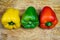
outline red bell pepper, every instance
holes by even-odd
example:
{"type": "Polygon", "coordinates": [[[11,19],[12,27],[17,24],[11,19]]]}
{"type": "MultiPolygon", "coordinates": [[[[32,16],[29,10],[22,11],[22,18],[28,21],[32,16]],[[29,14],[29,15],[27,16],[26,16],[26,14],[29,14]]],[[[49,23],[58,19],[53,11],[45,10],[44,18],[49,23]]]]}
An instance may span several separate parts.
{"type": "Polygon", "coordinates": [[[58,22],[55,12],[49,7],[47,6],[45,6],[41,12],[40,15],[40,27],[44,29],[50,29],[54,27],[55,27],[55,26],[58,22]]]}

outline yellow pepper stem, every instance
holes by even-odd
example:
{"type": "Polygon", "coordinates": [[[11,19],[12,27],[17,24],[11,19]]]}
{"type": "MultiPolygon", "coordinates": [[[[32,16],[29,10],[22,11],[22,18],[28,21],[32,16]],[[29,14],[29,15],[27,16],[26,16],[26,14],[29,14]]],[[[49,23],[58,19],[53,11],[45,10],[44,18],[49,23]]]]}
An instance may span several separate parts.
{"type": "Polygon", "coordinates": [[[7,23],[10,25],[12,25],[16,24],[12,21],[7,23]]]}

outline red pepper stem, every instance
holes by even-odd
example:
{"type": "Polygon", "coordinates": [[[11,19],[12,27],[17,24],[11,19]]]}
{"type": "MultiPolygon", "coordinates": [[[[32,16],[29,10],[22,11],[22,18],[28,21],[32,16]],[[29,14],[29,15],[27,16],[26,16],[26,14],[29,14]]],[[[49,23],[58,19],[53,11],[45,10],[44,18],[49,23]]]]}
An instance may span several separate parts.
{"type": "Polygon", "coordinates": [[[48,26],[52,26],[52,22],[46,22],[45,25],[48,26]]]}

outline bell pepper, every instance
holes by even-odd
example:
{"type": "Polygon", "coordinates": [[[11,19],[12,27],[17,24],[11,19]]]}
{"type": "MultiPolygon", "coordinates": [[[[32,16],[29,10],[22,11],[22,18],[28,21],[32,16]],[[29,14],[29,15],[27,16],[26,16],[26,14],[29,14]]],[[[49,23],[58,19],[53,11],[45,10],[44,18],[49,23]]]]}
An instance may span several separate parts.
{"type": "Polygon", "coordinates": [[[25,28],[29,29],[30,28],[34,28],[39,24],[38,15],[34,7],[30,6],[31,7],[28,7],[22,16],[21,21],[22,26],[25,28]]]}
{"type": "Polygon", "coordinates": [[[12,8],[8,8],[4,14],[3,15],[1,21],[4,27],[4,28],[11,29],[16,29],[20,27],[20,19],[19,14],[19,10],[12,8]]]}
{"type": "Polygon", "coordinates": [[[40,27],[44,29],[50,29],[55,27],[55,26],[58,22],[55,12],[48,6],[45,6],[40,13],[40,27]]]}

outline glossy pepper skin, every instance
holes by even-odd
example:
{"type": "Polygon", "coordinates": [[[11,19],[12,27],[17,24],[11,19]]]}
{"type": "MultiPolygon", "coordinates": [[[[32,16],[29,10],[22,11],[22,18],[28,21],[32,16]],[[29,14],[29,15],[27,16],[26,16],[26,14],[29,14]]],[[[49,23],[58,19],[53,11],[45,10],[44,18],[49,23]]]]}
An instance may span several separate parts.
{"type": "Polygon", "coordinates": [[[38,15],[34,7],[30,6],[31,7],[28,7],[22,16],[21,21],[22,26],[25,28],[29,29],[30,28],[34,28],[39,24],[38,15]]]}
{"type": "Polygon", "coordinates": [[[4,14],[3,15],[1,21],[4,27],[4,28],[11,29],[16,29],[20,27],[20,19],[19,14],[19,10],[12,8],[8,8],[4,14]]]}
{"type": "Polygon", "coordinates": [[[50,29],[55,27],[55,26],[58,22],[55,12],[49,7],[47,6],[45,6],[42,10],[40,14],[40,27],[44,29],[50,29]]]}

